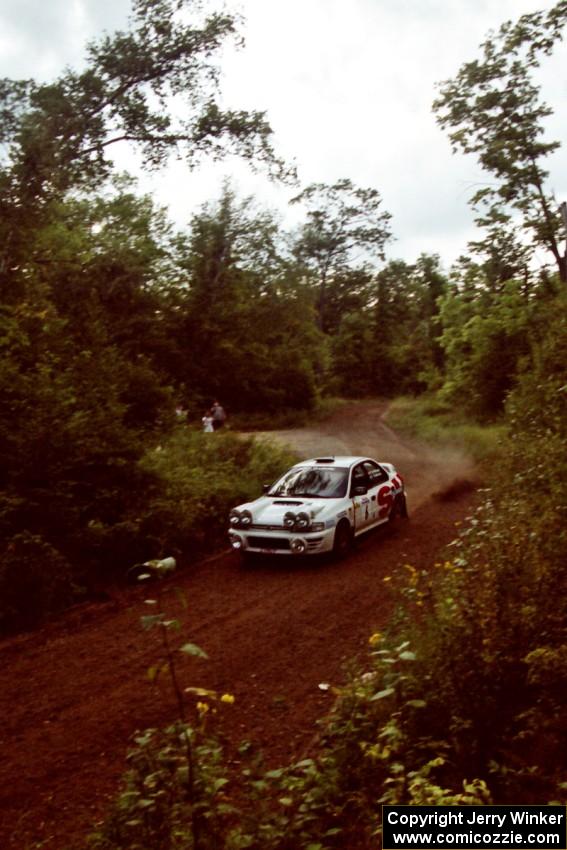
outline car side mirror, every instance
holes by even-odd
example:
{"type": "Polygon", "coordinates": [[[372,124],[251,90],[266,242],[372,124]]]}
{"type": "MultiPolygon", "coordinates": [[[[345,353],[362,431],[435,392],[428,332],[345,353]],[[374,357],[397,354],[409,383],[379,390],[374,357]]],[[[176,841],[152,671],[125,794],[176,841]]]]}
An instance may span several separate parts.
{"type": "Polygon", "coordinates": [[[359,485],[354,488],[353,495],[358,496],[362,496],[367,494],[368,490],[367,486],[361,485],[359,485]]]}
{"type": "Polygon", "coordinates": [[[271,484],[265,483],[264,483],[262,487],[262,491],[264,494],[268,493],[271,488],[271,484]]]}

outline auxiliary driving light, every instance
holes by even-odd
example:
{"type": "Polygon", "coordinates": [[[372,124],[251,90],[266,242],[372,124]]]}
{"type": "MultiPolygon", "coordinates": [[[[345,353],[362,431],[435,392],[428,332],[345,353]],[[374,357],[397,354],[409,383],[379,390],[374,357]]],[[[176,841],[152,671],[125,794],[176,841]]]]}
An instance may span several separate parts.
{"type": "Polygon", "coordinates": [[[291,541],[290,545],[291,551],[295,554],[302,554],[306,549],[306,544],[302,539],[296,538],[291,541]]]}
{"type": "Polygon", "coordinates": [[[296,521],[296,517],[294,513],[288,510],[284,516],[283,520],[283,524],[285,528],[289,530],[293,529],[296,521]]]}
{"type": "Polygon", "coordinates": [[[240,550],[243,546],[243,543],[241,538],[237,535],[230,535],[230,541],[232,548],[236,550],[240,550]]]}
{"type": "Polygon", "coordinates": [[[311,518],[308,513],[304,512],[299,512],[296,517],[296,529],[304,531],[308,529],[311,523],[311,518]]]}

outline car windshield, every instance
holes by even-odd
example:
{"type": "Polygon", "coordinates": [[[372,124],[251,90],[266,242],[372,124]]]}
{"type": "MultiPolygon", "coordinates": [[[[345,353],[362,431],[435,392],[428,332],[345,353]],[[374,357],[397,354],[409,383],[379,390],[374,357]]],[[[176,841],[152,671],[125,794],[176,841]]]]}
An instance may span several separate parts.
{"type": "Polygon", "coordinates": [[[344,468],[330,467],[321,468],[317,467],[294,468],[285,474],[269,491],[269,496],[283,497],[296,496],[326,498],[341,498],[346,496],[348,476],[348,470],[344,468]]]}

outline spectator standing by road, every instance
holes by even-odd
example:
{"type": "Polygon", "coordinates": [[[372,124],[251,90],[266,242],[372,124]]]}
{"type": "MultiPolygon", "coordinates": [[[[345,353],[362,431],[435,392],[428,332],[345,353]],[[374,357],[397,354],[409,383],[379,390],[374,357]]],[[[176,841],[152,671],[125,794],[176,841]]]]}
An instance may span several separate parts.
{"type": "Polygon", "coordinates": [[[224,409],[218,401],[214,401],[211,411],[213,419],[213,430],[217,430],[223,427],[226,420],[226,413],[224,409]]]}
{"type": "Polygon", "coordinates": [[[203,428],[204,433],[210,433],[214,431],[213,424],[213,416],[211,410],[207,410],[202,418],[203,428]]]}

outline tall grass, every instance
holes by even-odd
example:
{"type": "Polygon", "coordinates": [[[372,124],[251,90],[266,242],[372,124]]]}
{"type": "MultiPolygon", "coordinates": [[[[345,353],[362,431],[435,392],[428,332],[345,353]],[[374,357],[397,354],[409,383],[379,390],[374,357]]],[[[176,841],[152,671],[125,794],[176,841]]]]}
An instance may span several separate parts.
{"type": "Polygon", "coordinates": [[[478,424],[467,418],[464,414],[433,396],[402,397],[393,401],[389,407],[386,419],[389,425],[399,433],[435,445],[450,445],[462,450],[478,462],[490,461],[500,454],[507,432],[507,427],[504,422],[489,424],[478,424]]]}

